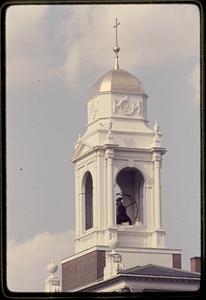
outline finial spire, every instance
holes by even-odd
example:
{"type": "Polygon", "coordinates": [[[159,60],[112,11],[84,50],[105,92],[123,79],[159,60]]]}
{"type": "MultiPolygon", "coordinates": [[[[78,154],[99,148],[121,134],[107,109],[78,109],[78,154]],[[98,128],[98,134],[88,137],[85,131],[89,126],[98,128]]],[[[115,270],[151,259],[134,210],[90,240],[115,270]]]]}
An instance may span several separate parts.
{"type": "Polygon", "coordinates": [[[118,69],[119,69],[118,56],[119,50],[120,52],[120,47],[118,45],[118,25],[119,27],[120,23],[118,23],[117,17],[116,19],[116,24],[112,27],[116,29],[116,44],[114,48],[113,47],[113,51],[115,52],[116,55],[115,58],[115,70],[118,69]]]}
{"type": "Polygon", "coordinates": [[[58,269],[58,267],[55,263],[53,259],[50,264],[47,267],[48,270],[50,274],[48,278],[46,279],[45,284],[45,292],[61,292],[60,281],[57,276],[54,275],[54,273],[56,273],[58,269]]]}
{"type": "Polygon", "coordinates": [[[154,127],[155,137],[158,137],[159,131],[159,127],[160,127],[156,119],[155,122],[154,127]]]}

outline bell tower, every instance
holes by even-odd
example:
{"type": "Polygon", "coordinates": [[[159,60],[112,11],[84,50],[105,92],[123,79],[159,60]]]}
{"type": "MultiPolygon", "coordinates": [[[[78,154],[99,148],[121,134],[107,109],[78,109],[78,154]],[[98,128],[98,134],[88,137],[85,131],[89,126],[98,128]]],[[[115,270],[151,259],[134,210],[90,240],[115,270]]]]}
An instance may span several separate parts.
{"type": "MultiPolygon", "coordinates": [[[[115,242],[116,248],[123,258],[123,263],[126,268],[147,263],[151,263],[174,267],[180,265],[180,250],[165,248],[165,231],[162,224],[161,191],[161,180],[162,158],[166,151],[161,145],[161,134],[157,120],[152,127],[147,120],[147,95],[142,84],[135,76],[119,67],[118,27],[120,23],[116,20],[115,28],[116,44],[113,50],[115,54],[115,61],[114,68],[102,76],[94,85],[89,95],[87,107],[88,115],[88,121],[85,133],[76,141],[74,154],[72,159],[75,170],[75,214],[76,220],[75,253],[73,257],[63,260],[63,273],[70,268],[70,272],[74,272],[74,261],[81,274],[80,262],[86,264],[93,254],[93,262],[96,266],[91,281],[102,277],[105,261],[105,253],[111,250],[109,246],[115,242]]],[[[85,279],[81,279],[81,284],[88,281],[88,273],[85,279]]]]}

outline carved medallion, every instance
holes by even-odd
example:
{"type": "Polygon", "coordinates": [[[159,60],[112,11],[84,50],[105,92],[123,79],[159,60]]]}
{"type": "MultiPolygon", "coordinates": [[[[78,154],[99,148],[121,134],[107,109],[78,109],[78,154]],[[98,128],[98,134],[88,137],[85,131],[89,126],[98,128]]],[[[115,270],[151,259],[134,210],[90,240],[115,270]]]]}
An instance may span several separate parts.
{"type": "Polygon", "coordinates": [[[132,114],[134,111],[134,104],[127,98],[129,97],[124,97],[126,98],[122,100],[120,104],[120,108],[123,114],[128,115],[132,114]]]}
{"type": "Polygon", "coordinates": [[[128,115],[135,114],[140,115],[141,113],[141,102],[139,101],[132,100],[127,96],[122,99],[119,100],[117,99],[114,100],[114,104],[113,111],[116,112],[120,111],[122,114],[127,116],[128,115]]]}

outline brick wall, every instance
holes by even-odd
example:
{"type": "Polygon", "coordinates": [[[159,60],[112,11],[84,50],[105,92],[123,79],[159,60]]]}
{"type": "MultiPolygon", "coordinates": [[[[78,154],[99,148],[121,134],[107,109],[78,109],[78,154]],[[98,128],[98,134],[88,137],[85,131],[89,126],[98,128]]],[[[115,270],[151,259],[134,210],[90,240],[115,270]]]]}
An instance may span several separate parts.
{"type": "Polygon", "coordinates": [[[173,254],[173,268],[176,268],[181,269],[181,254],[173,254]]]}
{"type": "Polygon", "coordinates": [[[190,259],[191,265],[191,270],[192,272],[196,272],[200,273],[201,271],[201,258],[199,257],[193,257],[190,259]]]}
{"type": "Polygon", "coordinates": [[[96,250],[94,251],[89,253],[62,264],[62,291],[65,292],[77,287],[88,284],[97,280],[98,279],[103,278],[103,272],[105,264],[105,251],[103,250],[96,250]]]}

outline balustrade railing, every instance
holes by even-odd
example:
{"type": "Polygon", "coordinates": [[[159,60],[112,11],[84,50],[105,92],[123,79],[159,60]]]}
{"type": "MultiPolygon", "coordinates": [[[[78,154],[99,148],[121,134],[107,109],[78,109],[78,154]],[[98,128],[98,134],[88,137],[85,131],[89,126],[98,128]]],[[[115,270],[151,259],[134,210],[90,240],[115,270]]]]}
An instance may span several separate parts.
{"type": "Polygon", "coordinates": [[[127,244],[131,246],[132,245],[138,247],[150,247],[151,243],[151,233],[145,232],[134,232],[122,231],[118,231],[117,235],[118,237],[119,245],[123,246],[127,246],[127,244]]]}

